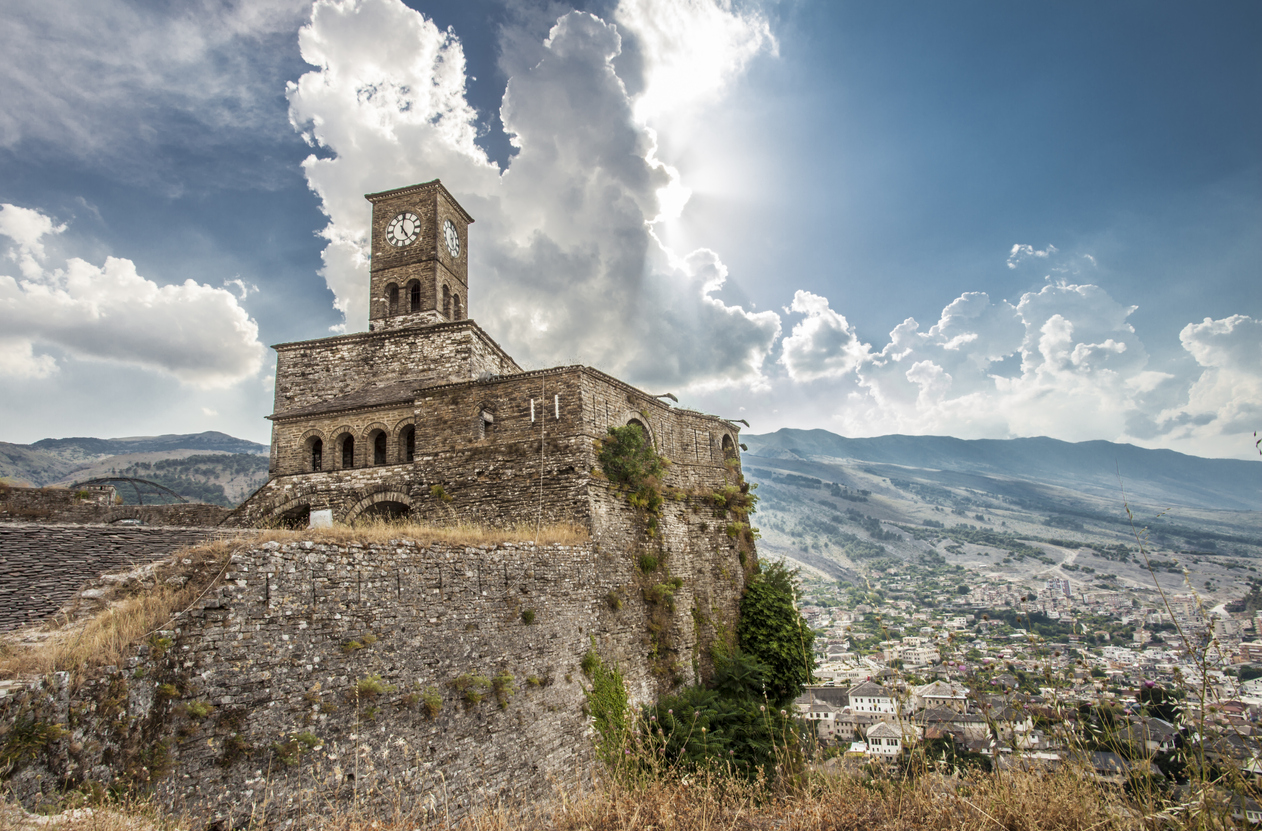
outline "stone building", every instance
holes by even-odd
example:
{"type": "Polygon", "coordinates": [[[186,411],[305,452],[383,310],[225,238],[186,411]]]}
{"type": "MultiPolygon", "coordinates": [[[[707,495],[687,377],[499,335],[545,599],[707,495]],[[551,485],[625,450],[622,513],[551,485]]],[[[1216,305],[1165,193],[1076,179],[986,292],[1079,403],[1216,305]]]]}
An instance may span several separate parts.
{"type": "Polygon", "coordinates": [[[492,524],[542,520],[577,522],[600,536],[608,488],[596,474],[596,442],[612,427],[637,422],[671,464],[668,485],[685,490],[715,489],[731,483],[739,468],[739,428],[724,419],[678,408],[592,368],[578,365],[525,372],[467,313],[469,307],[468,230],[473,220],[438,180],[365,196],[372,206],[369,332],[278,345],[269,481],[232,515],[229,525],[306,524],[312,519],[350,522],[368,516],[438,519],[453,517],[492,524]]]}

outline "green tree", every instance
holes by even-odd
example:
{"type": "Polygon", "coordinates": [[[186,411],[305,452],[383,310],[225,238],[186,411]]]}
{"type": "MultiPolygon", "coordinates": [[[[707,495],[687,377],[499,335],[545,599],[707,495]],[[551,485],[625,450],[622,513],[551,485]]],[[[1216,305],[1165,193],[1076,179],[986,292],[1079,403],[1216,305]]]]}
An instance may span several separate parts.
{"type": "Polygon", "coordinates": [[[765,683],[766,698],[776,707],[784,707],[800,694],[804,685],[813,681],[814,661],[812,647],[815,634],[805,622],[794,603],[798,574],[779,561],[761,570],[750,582],[741,603],[741,618],[738,630],[741,649],[768,667],[765,683]]]}

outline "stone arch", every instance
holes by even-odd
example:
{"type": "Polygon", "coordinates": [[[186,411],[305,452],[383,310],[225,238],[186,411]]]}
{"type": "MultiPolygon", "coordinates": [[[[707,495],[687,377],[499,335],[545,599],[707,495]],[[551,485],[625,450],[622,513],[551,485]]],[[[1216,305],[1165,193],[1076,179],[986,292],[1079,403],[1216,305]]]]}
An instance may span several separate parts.
{"type": "Polygon", "coordinates": [[[392,503],[402,506],[405,510],[404,516],[410,516],[412,505],[411,497],[403,491],[388,488],[367,495],[356,502],[347,510],[343,522],[350,523],[361,517],[379,504],[392,503]]]}
{"type": "Polygon", "coordinates": [[[721,444],[722,454],[725,461],[739,459],[736,447],[736,443],[731,435],[725,433],[722,438],[721,444]]]}
{"type": "Polygon", "coordinates": [[[413,418],[406,418],[396,424],[393,433],[395,440],[395,451],[397,463],[410,463],[414,461],[415,451],[415,427],[413,418]]]}
{"type": "Polygon", "coordinates": [[[324,436],[321,430],[312,428],[306,431],[302,437],[302,443],[304,450],[303,456],[306,471],[318,472],[324,469],[324,436]]]}
{"type": "Polygon", "coordinates": [[[311,494],[304,493],[293,497],[272,507],[267,513],[268,523],[283,527],[299,529],[307,528],[310,524],[311,502],[311,494]]]}
{"type": "Polygon", "coordinates": [[[453,320],[462,320],[465,316],[462,306],[462,302],[460,296],[457,294],[453,294],[453,320]]]}
{"type": "Polygon", "coordinates": [[[389,464],[389,438],[390,432],[388,426],[381,422],[373,422],[362,429],[360,434],[363,442],[363,449],[361,454],[364,466],[377,466],[389,464]]]}
{"type": "Polygon", "coordinates": [[[442,312],[444,317],[451,321],[452,318],[452,297],[449,285],[443,284],[441,292],[442,312]]]}
{"type": "Polygon", "coordinates": [[[657,449],[657,441],[648,419],[641,414],[633,413],[629,413],[623,416],[623,420],[624,426],[633,424],[639,427],[643,431],[651,446],[657,449]]]}
{"type": "Polygon", "coordinates": [[[355,437],[353,429],[348,426],[343,426],[334,431],[334,437],[331,449],[333,453],[332,465],[325,465],[330,469],[347,469],[355,467],[355,437]]]}
{"type": "Polygon", "coordinates": [[[393,282],[386,285],[387,312],[387,316],[396,316],[399,312],[399,286],[393,282]]]}
{"type": "Polygon", "coordinates": [[[408,308],[410,313],[421,311],[421,288],[419,280],[413,279],[407,284],[408,300],[408,308]]]}

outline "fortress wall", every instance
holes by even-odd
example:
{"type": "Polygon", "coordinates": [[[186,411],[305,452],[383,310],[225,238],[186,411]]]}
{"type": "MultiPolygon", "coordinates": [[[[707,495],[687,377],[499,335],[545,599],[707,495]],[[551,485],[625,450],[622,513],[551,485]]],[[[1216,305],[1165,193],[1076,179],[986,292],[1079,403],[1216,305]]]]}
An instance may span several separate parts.
{"type": "MultiPolygon", "coordinates": [[[[474,806],[539,798],[560,782],[575,782],[594,766],[580,661],[593,644],[605,661],[620,666],[633,697],[645,702],[670,682],[671,673],[687,680],[716,628],[733,631],[745,574],[712,534],[688,542],[669,554],[670,569],[684,579],[670,606],[645,602],[644,588],[662,577],[643,574],[636,565],[643,529],[621,499],[609,493],[599,506],[613,532],[598,544],[535,547],[527,544],[466,547],[397,541],[386,545],[268,543],[239,552],[222,586],[212,591],[153,648],[143,648],[133,662],[73,692],[63,678],[0,699],[0,731],[15,724],[62,723],[69,732],[47,743],[5,783],[30,808],[52,798],[59,787],[91,780],[107,784],[151,785],[166,806],[209,820],[254,821],[273,827],[287,817],[308,817],[354,800],[373,810],[430,805],[455,819],[474,806]],[[465,675],[512,676],[513,694],[500,705],[492,691],[479,704],[464,700],[455,683],[465,675]],[[430,719],[419,697],[428,690],[442,695],[442,709],[430,719]],[[361,681],[378,677],[388,692],[355,696],[361,681]],[[527,608],[535,613],[532,626],[522,619],[527,608]],[[191,709],[213,707],[202,719],[191,709]]],[[[677,532],[696,525],[699,512],[675,504],[663,519],[677,532]]]]}
{"type": "Polygon", "coordinates": [[[466,320],[420,328],[378,331],[276,346],[278,357],[274,408],[277,413],[326,401],[365,387],[378,387],[412,379],[428,379],[432,383],[467,380],[485,374],[510,374],[521,370],[474,322],[466,320]]]}
{"type": "Polygon", "coordinates": [[[84,583],[101,575],[164,557],[183,547],[198,544],[216,532],[209,528],[161,528],[126,526],[82,526],[27,524],[0,525],[0,632],[36,623],[51,616],[64,604],[70,601],[84,583]]]}
{"type": "Polygon", "coordinates": [[[67,523],[80,524],[108,524],[124,520],[136,520],[150,526],[211,527],[218,525],[229,513],[228,508],[200,503],[184,503],[169,505],[120,505],[113,502],[113,489],[90,488],[78,490],[52,487],[38,488],[6,487],[0,488],[0,523],[13,522],[67,523]]]}

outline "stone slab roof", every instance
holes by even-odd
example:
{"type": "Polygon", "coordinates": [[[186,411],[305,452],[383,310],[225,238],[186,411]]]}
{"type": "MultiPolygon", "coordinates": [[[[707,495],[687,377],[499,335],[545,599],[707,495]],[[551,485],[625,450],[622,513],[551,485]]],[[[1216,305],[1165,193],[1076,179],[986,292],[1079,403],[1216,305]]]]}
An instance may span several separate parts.
{"type": "Polygon", "coordinates": [[[277,420],[325,414],[335,412],[406,403],[415,400],[415,390],[436,382],[441,383],[447,381],[447,373],[435,373],[429,378],[415,378],[404,381],[380,386],[363,388],[341,396],[309,405],[280,412],[267,416],[268,419],[277,420]]]}

